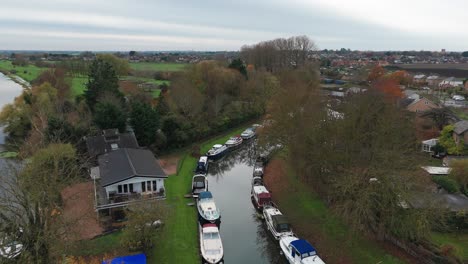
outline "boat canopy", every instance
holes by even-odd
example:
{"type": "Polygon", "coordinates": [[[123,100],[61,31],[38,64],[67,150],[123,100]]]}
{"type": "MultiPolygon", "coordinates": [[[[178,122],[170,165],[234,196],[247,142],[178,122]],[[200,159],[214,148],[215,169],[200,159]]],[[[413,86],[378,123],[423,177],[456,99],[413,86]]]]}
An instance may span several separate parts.
{"type": "Polygon", "coordinates": [[[279,232],[287,232],[291,231],[291,229],[286,217],[285,216],[280,214],[281,215],[273,215],[271,216],[274,228],[279,232]]]}
{"type": "Polygon", "coordinates": [[[220,148],[223,146],[220,144],[216,144],[212,147],[215,148],[220,148]]]}
{"type": "Polygon", "coordinates": [[[202,192],[200,193],[198,198],[201,199],[209,199],[214,197],[212,195],[211,192],[207,191],[206,192],[202,192]]]}
{"type": "Polygon", "coordinates": [[[303,254],[310,256],[316,255],[316,251],[315,249],[310,243],[303,239],[297,239],[299,240],[292,241],[291,244],[301,255],[305,255],[303,254]]]}
{"type": "Polygon", "coordinates": [[[207,163],[208,159],[207,156],[201,156],[199,160],[199,163],[207,163]]]}
{"type": "Polygon", "coordinates": [[[216,224],[211,223],[207,223],[203,225],[203,228],[213,227],[217,227],[216,224]]]}
{"type": "Polygon", "coordinates": [[[269,193],[259,193],[258,196],[259,199],[271,199],[271,194],[269,193]]]}

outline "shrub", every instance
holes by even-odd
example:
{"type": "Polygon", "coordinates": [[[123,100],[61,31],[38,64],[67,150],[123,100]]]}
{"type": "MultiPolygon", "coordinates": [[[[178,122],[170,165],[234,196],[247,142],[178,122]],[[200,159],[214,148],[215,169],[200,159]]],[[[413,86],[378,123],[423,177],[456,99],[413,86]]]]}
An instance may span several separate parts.
{"type": "Polygon", "coordinates": [[[450,193],[454,193],[458,192],[460,188],[456,181],[455,181],[451,179],[446,176],[433,176],[432,179],[435,183],[439,185],[450,193]]]}

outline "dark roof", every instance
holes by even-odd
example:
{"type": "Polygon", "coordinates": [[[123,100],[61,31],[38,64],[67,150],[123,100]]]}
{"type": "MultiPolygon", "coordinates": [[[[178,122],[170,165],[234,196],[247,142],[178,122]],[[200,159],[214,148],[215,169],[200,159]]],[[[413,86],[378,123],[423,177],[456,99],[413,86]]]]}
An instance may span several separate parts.
{"type": "Polygon", "coordinates": [[[86,138],[86,143],[89,155],[92,157],[95,157],[106,153],[112,151],[112,144],[116,144],[118,148],[139,148],[138,143],[135,136],[133,132],[127,133],[120,133],[116,130],[104,130],[102,135],[91,137],[86,138]]]}
{"type": "Polygon", "coordinates": [[[290,227],[289,223],[287,219],[284,215],[273,215],[271,216],[275,229],[281,232],[285,232],[290,231],[290,227]]]}
{"type": "Polygon", "coordinates": [[[467,120],[463,120],[454,124],[454,132],[459,135],[463,134],[464,132],[468,130],[468,122],[467,120]]]}
{"type": "Polygon", "coordinates": [[[291,244],[297,251],[301,254],[312,252],[315,252],[315,248],[308,242],[307,241],[302,239],[297,239],[299,240],[292,241],[291,244]]]}
{"type": "Polygon", "coordinates": [[[124,148],[122,149],[115,150],[100,156],[98,159],[101,177],[101,183],[103,187],[111,185],[128,179],[134,177],[168,178],[155,158],[151,151],[140,149],[130,149],[124,148]]]}
{"type": "Polygon", "coordinates": [[[416,100],[409,98],[405,98],[400,100],[400,104],[402,107],[406,107],[408,106],[416,100]]]}

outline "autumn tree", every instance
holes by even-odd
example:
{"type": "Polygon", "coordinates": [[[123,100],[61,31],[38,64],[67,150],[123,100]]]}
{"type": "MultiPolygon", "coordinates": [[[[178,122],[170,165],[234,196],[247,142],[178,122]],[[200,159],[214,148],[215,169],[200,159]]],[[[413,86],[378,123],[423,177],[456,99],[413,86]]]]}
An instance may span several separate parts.
{"type": "Polygon", "coordinates": [[[457,121],[457,118],[455,114],[449,109],[445,107],[441,107],[443,108],[435,108],[428,110],[420,114],[421,118],[422,117],[431,119],[435,124],[439,130],[441,130],[446,126],[453,122],[453,123],[457,121]]]}
{"type": "Polygon", "coordinates": [[[385,70],[381,65],[377,65],[373,67],[370,72],[367,79],[369,82],[373,82],[379,79],[386,74],[385,70]]]}
{"type": "Polygon", "coordinates": [[[119,58],[112,54],[106,53],[102,54],[97,54],[97,59],[101,60],[110,64],[115,71],[118,76],[123,76],[127,75],[130,71],[130,66],[128,62],[128,60],[119,58]]]}
{"type": "Polygon", "coordinates": [[[232,69],[238,70],[246,79],[247,77],[247,70],[245,65],[243,61],[239,58],[232,60],[228,67],[232,69]]]}
{"type": "Polygon", "coordinates": [[[380,91],[390,99],[395,100],[403,98],[403,93],[396,80],[384,78],[379,78],[372,83],[372,87],[380,91]]]}

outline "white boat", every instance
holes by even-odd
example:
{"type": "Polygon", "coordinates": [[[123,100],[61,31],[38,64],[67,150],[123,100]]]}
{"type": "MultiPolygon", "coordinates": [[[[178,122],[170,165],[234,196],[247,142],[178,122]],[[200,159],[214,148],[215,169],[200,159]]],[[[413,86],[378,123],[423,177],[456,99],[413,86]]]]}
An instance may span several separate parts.
{"type": "Polygon", "coordinates": [[[195,170],[195,173],[199,173],[206,174],[208,173],[208,165],[209,167],[208,157],[206,156],[201,156],[197,164],[197,166],[195,170]]]}
{"type": "Polygon", "coordinates": [[[228,149],[226,145],[216,144],[207,152],[206,156],[211,159],[215,159],[220,157],[226,153],[228,149]]]}
{"type": "Polygon", "coordinates": [[[192,177],[192,193],[193,197],[198,197],[199,193],[204,192],[208,190],[208,183],[206,175],[202,174],[198,174],[192,177]]]}
{"type": "Polygon", "coordinates": [[[199,220],[200,224],[211,223],[217,224],[219,226],[221,219],[220,213],[216,206],[215,202],[212,195],[210,191],[204,191],[206,192],[201,192],[198,194],[197,205],[198,212],[199,216],[199,220]]]}
{"type": "Polygon", "coordinates": [[[241,145],[243,141],[242,137],[240,136],[235,136],[233,137],[232,137],[228,140],[226,141],[225,145],[229,148],[233,148],[241,145]]]}
{"type": "Polygon", "coordinates": [[[252,201],[254,205],[257,210],[263,210],[264,206],[267,205],[271,204],[271,195],[264,185],[261,177],[254,177],[252,180],[252,186],[251,195],[252,201]]]}
{"type": "Polygon", "coordinates": [[[263,205],[263,215],[268,229],[274,237],[275,239],[279,240],[283,236],[290,236],[294,235],[291,229],[291,227],[287,219],[277,208],[272,205],[263,205]]]}
{"type": "Polygon", "coordinates": [[[253,128],[248,128],[242,132],[241,135],[242,139],[246,140],[249,139],[253,138],[255,136],[255,132],[253,128]]]}
{"type": "Polygon", "coordinates": [[[325,262],[318,256],[314,247],[309,243],[306,240],[300,239],[294,236],[282,236],[279,243],[282,251],[285,257],[290,264],[325,264],[325,262]]]}
{"type": "Polygon", "coordinates": [[[214,264],[217,263],[223,263],[223,253],[224,255],[222,241],[220,235],[219,228],[214,224],[205,224],[203,225],[199,225],[200,247],[201,254],[203,258],[204,263],[214,264]]]}
{"type": "Polygon", "coordinates": [[[12,242],[7,242],[4,240],[3,239],[0,243],[0,255],[2,258],[9,259],[14,259],[20,255],[23,248],[23,245],[19,243],[14,241],[12,242]]]}

